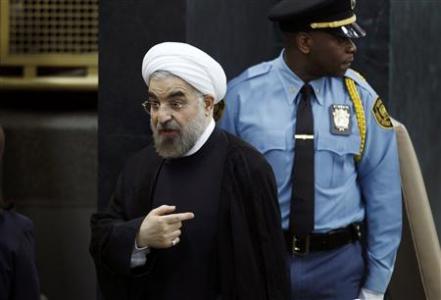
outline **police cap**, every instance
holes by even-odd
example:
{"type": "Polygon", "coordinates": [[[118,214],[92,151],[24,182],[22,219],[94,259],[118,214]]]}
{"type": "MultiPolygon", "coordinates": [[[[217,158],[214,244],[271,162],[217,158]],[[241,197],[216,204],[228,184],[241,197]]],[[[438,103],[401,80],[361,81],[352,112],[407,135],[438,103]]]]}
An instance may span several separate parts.
{"type": "Polygon", "coordinates": [[[356,0],[283,0],[271,8],[269,15],[269,19],[273,21],[278,22],[282,31],[289,32],[316,30],[326,31],[334,34],[350,38],[357,38],[364,37],[366,33],[356,22],[356,16],[354,12],[356,0]]]}

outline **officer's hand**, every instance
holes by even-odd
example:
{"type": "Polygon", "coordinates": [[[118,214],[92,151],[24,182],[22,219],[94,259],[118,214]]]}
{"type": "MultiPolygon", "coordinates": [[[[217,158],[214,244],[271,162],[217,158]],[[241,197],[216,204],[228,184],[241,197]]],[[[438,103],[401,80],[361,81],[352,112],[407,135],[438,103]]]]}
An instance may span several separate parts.
{"type": "Polygon", "coordinates": [[[191,212],[172,214],[177,208],[174,206],[163,205],[150,211],[143,221],[137,235],[136,240],[138,247],[163,248],[168,248],[174,246],[179,242],[181,233],[182,221],[189,220],[194,218],[194,214],[191,212]]]}

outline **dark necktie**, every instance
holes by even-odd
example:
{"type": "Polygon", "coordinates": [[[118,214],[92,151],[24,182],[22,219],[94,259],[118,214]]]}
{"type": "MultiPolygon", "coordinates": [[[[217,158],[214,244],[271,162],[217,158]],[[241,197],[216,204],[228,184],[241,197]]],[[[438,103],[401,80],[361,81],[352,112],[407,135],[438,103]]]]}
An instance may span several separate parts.
{"type": "Polygon", "coordinates": [[[311,97],[313,90],[309,84],[305,84],[300,91],[301,97],[298,106],[296,117],[295,144],[295,151],[293,168],[292,173],[292,191],[290,221],[290,233],[298,237],[303,237],[313,231],[314,227],[314,134],[313,117],[311,105],[311,97]]]}

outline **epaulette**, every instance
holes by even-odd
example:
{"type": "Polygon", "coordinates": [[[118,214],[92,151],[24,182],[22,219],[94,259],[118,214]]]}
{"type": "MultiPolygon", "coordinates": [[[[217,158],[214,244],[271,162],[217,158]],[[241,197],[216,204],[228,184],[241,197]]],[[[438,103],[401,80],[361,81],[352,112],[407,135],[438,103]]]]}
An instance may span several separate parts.
{"type": "Polygon", "coordinates": [[[360,88],[364,89],[374,96],[378,95],[377,94],[369,84],[365,78],[358,72],[352,69],[348,69],[345,74],[344,76],[353,80],[360,88]]]}
{"type": "Polygon", "coordinates": [[[248,80],[268,73],[272,68],[272,63],[270,62],[264,62],[257,65],[251,67],[242,72],[240,75],[231,80],[228,84],[229,88],[231,88],[240,83],[248,80]]]}
{"type": "Polygon", "coordinates": [[[363,82],[367,82],[367,80],[358,72],[353,69],[348,69],[347,72],[348,77],[350,77],[354,80],[361,80],[363,82]]]}

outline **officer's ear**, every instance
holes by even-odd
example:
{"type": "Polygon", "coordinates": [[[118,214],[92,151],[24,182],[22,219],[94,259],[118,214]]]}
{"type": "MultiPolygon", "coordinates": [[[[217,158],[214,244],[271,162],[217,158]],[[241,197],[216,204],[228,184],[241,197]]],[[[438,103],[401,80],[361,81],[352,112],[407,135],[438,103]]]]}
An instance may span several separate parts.
{"type": "Polygon", "coordinates": [[[306,55],[310,53],[311,51],[311,45],[312,39],[310,34],[306,32],[298,32],[295,37],[295,42],[299,51],[304,54],[306,55]]]}

